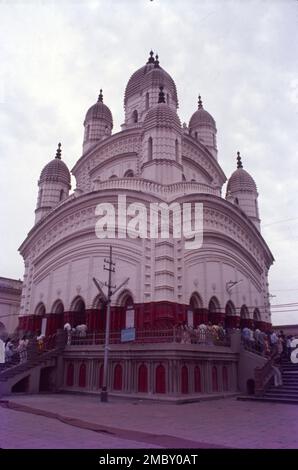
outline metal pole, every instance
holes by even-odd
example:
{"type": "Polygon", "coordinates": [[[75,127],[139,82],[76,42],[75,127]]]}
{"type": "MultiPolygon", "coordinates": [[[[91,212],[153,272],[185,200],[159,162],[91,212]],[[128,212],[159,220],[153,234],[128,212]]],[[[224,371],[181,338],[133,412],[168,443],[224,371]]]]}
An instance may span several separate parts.
{"type": "Polygon", "coordinates": [[[112,295],[111,288],[111,277],[113,269],[112,268],[112,246],[110,246],[110,255],[108,265],[109,263],[109,267],[104,269],[109,271],[108,289],[107,304],[106,324],[105,335],[104,359],[103,380],[103,384],[100,397],[101,397],[101,402],[107,402],[108,400],[107,382],[108,366],[109,341],[110,329],[110,318],[111,296],[112,295]]]}

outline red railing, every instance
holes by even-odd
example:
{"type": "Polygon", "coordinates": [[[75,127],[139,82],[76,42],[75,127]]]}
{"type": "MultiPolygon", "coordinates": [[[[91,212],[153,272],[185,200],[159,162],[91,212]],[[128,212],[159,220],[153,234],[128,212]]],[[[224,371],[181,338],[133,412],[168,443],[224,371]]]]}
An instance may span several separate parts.
{"type": "MultiPolygon", "coordinates": [[[[150,330],[136,330],[135,339],[128,342],[136,344],[167,343],[196,344],[206,344],[224,346],[230,346],[230,339],[227,335],[220,337],[213,332],[203,330],[199,330],[175,328],[160,330],[161,329],[150,330]]],[[[73,332],[68,339],[68,345],[100,345],[105,343],[105,333],[87,333],[84,337],[73,332]]],[[[118,344],[122,343],[121,338],[121,331],[110,332],[109,344],[118,344]]]]}

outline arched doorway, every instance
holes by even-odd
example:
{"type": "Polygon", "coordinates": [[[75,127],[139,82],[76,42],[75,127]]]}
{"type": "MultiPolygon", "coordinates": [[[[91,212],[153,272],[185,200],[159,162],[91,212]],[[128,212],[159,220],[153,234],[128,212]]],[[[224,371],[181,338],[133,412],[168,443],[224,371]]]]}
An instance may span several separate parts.
{"type": "Polygon", "coordinates": [[[45,306],[43,302],[38,303],[38,304],[35,309],[34,316],[31,323],[29,319],[29,322],[28,329],[39,334],[41,333],[46,336],[47,330],[46,332],[47,327],[46,310],[45,306]]]}
{"type": "Polygon", "coordinates": [[[81,324],[86,324],[86,312],[85,303],[82,297],[78,295],[73,301],[71,305],[71,311],[74,312],[74,327],[81,324]]]}
{"type": "Polygon", "coordinates": [[[92,319],[89,320],[90,325],[88,325],[88,329],[96,332],[103,333],[105,332],[106,324],[106,305],[103,300],[100,294],[98,294],[95,298],[92,305],[92,319]]]}
{"type": "Polygon", "coordinates": [[[122,390],[122,367],[120,364],[116,364],[115,368],[114,369],[114,376],[113,389],[116,390],[122,390]]]}
{"type": "Polygon", "coordinates": [[[79,387],[85,388],[86,386],[86,365],[87,364],[83,363],[80,365],[79,374],[79,387]]]}
{"type": "Polygon", "coordinates": [[[115,328],[119,330],[123,328],[131,328],[135,327],[135,313],[134,302],[133,297],[130,291],[126,290],[119,295],[117,300],[117,304],[121,307],[120,309],[120,313],[115,320],[115,328]]]}
{"type": "Polygon", "coordinates": [[[238,325],[236,313],[236,309],[232,301],[230,300],[229,300],[226,305],[225,308],[225,327],[228,328],[234,328],[238,327],[238,325]]]}
{"type": "Polygon", "coordinates": [[[202,388],[201,387],[201,371],[199,366],[195,366],[194,371],[194,391],[197,393],[201,393],[202,388]]]}
{"type": "Polygon", "coordinates": [[[162,394],[166,393],[166,382],[165,367],[161,364],[159,364],[156,368],[155,378],[156,380],[155,388],[155,392],[158,393],[162,394]]]}
{"type": "Polygon", "coordinates": [[[205,315],[202,311],[203,303],[200,295],[196,292],[195,292],[191,295],[189,303],[189,308],[187,312],[187,322],[189,326],[193,326],[196,327],[201,323],[205,323],[206,321],[205,315]]]}
{"type": "Polygon", "coordinates": [[[212,324],[218,324],[218,320],[220,313],[220,305],[218,299],[214,296],[210,299],[208,307],[209,312],[208,319],[212,324]]]}
{"type": "Polygon", "coordinates": [[[147,367],[145,364],[141,364],[138,371],[138,392],[143,393],[147,393],[148,391],[148,372],[147,367]]]}
{"type": "Polygon", "coordinates": [[[54,303],[51,309],[51,313],[48,319],[47,330],[47,334],[52,334],[56,333],[57,329],[59,329],[63,328],[64,312],[64,306],[61,300],[59,299],[54,302],[54,303]]]}
{"type": "Polygon", "coordinates": [[[250,319],[249,316],[249,311],[246,305],[242,305],[241,309],[240,310],[240,327],[241,329],[245,327],[250,327],[251,325],[250,319]]]}
{"type": "Polygon", "coordinates": [[[212,368],[212,391],[214,392],[218,392],[218,379],[217,368],[218,367],[214,366],[212,368]]]}

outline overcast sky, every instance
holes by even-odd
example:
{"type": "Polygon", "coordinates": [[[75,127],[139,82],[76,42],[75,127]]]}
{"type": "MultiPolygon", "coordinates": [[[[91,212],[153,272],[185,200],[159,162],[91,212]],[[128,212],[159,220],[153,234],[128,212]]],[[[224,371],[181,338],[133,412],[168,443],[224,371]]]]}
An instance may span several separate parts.
{"type": "MultiPolygon", "coordinates": [[[[271,304],[298,303],[298,169],[297,141],[298,67],[297,61],[298,27],[298,3],[294,0],[207,0],[106,0],[76,1],[0,0],[0,211],[1,233],[0,276],[23,278],[23,261],[17,250],[33,223],[37,194],[37,182],[41,169],[54,156],[58,141],[62,142],[64,160],[71,168],[81,154],[84,114],[96,100],[100,88],[104,89],[104,100],[113,112],[114,131],[118,131],[124,119],[123,106],[124,89],[131,74],[145,63],[151,48],[160,55],[160,64],[174,77],[178,90],[180,119],[187,122],[197,107],[197,94],[201,93],[204,106],[216,120],[218,132],[219,161],[228,177],[235,168],[237,149],[241,152],[244,166],[254,177],[258,187],[262,232],[276,260],[270,272],[271,304]]],[[[291,313],[274,313],[274,323],[298,323],[298,307],[291,313]]]]}

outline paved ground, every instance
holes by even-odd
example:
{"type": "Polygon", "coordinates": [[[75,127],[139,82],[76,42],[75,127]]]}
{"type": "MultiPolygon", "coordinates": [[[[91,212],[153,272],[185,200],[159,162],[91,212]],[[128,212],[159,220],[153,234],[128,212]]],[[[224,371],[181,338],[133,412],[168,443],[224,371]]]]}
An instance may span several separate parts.
{"type": "Polygon", "coordinates": [[[138,442],[122,439],[116,436],[115,437],[108,434],[91,431],[62,423],[57,420],[13,410],[1,408],[0,409],[0,420],[1,424],[0,437],[0,448],[7,449],[45,449],[49,448],[60,449],[106,449],[111,448],[115,449],[132,448],[151,448],[158,447],[142,442],[138,442]]]}
{"type": "Polygon", "coordinates": [[[0,407],[0,418],[1,422],[0,437],[1,447],[41,448],[46,447],[59,448],[63,447],[80,448],[125,448],[152,447],[173,448],[182,447],[187,448],[218,447],[241,448],[298,448],[298,407],[294,405],[275,404],[238,401],[234,398],[224,399],[181,405],[143,401],[113,400],[108,403],[101,403],[98,396],[55,394],[57,395],[28,395],[9,397],[9,403],[2,406],[11,406],[15,410],[0,407]],[[21,411],[16,411],[18,407],[21,411]]]}

